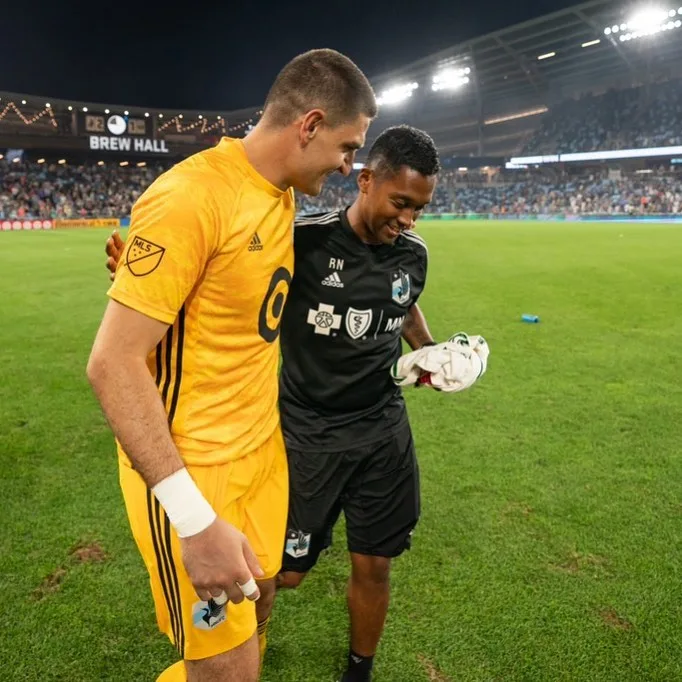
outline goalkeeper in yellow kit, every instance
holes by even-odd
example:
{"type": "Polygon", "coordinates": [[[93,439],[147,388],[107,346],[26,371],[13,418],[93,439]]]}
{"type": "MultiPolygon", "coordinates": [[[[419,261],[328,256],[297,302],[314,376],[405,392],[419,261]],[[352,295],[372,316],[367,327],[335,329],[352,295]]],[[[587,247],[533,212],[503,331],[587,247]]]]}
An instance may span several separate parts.
{"type": "Polygon", "coordinates": [[[88,377],[116,436],[119,452],[120,480],[132,531],[148,571],[159,625],[177,648],[183,660],[163,673],[160,680],[247,682],[258,680],[259,661],[254,600],[261,596],[257,581],[272,578],[279,572],[286,529],[288,478],[277,407],[277,373],[280,319],[292,274],[294,201],[292,188],[316,196],[327,176],[337,170],[347,175],[377,108],[373,92],[365,76],[349,59],[331,50],[313,50],[294,59],[280,72],[267,98],[262,119],[245,140],[224,138],[218,146],[190,157],[157,179],[134,206],[127,244],[88,363],[88,377]]]}

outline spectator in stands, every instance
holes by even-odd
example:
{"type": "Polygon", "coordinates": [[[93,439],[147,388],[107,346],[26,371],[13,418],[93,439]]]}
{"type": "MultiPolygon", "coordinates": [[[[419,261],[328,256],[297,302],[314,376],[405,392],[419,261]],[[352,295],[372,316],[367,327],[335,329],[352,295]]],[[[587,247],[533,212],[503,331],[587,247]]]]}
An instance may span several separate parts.
{"type": "Polygon", "coordinates": [[[540,129],[523,149],[522,155],[528,155],[583,152],[665,146],[682,144],[682,80],[674,80],[621,90],[611,90],[599,96],[588,94],[578,99],[569,99],[551,107],[550,112],[545,115],[540,129]]]}

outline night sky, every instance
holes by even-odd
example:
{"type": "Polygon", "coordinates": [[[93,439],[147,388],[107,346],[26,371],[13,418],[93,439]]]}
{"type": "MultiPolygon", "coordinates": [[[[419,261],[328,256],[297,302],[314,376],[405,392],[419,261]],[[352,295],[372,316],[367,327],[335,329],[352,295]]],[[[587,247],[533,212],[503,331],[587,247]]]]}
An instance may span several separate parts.
{"type": "Polygon", "coordinates": [[[176,0],[162,4],[131,0],[79,3],[67,1],[39,2],[6,0],[0,14],[0,90],[51,97],[126,105],[226,111],[261,104],[274,75],[290,58],[307,49],[330,46],[349,55],[371,78],[464,40],[576,4],[567,0],[529,0],[523,4],[502,0],[463,3],[456,0],[407,0],[404,5],[424,8],[409,12],[396,10],[397,0],[351,0],[344,2],[271,3],[254,1],[205,3],[189,0],[172,9],[176,0]]]}

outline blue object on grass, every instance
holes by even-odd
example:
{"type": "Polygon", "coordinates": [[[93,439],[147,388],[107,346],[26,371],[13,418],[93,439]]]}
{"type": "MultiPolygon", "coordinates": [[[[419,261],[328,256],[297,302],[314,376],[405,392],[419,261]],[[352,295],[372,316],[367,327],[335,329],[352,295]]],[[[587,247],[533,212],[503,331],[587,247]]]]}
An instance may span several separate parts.
{"type": "Polygon", "coordinates": [[[539,323],[540,319],[537,315],[526,314],[522,314],[522,321],[529,323],[539,323]]]}

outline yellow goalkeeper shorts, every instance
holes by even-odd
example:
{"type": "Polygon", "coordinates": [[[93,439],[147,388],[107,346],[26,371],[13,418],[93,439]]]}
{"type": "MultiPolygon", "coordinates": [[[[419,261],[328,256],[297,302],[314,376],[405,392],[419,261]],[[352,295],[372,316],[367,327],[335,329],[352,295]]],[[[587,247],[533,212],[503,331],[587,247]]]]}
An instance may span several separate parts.
{"type": "MultiPolygon", "coordinates": [[[[133,535],[149,574],[158,626],[170,639],[184,659],[193,660],[214,656],[237,647],[249,639],[256,632],[255,604],[246,599],[239,605],[228,603],[225,608],[199,599],[187,575],[182,560],[179,540],[164,511],[139,474],[119,459],[120,483],[133,535]]],[[[212,466],[189,466],[188,470],[199,488],[221,518],[232,524],[245,534],[265,573],[264,579],[273,577],[280,571],[286,528],[288,497],[288,478],[286,452],[279,427],[272,438],[259,448],[239,459],[212,466]]]]}

